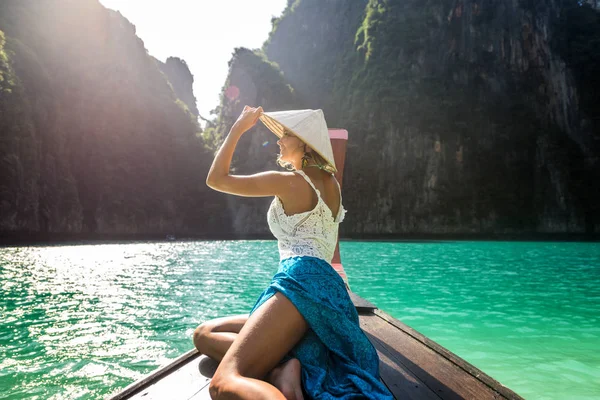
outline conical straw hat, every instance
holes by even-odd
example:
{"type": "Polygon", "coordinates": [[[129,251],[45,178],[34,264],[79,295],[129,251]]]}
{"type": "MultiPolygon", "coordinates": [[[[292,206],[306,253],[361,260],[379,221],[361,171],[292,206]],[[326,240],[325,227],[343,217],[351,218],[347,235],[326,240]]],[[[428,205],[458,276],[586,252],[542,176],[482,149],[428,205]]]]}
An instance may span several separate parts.
{"type": "Polygon", "coordinates": [[[308,145],[329,163],[333,168],[336,171],[333,153],[325,118],[321,109],[313,110],[308,109],[304,110],[294,110],[271,112],[263,112],[260,117],[260,121],[276,135],[281,138],[286,128],[308,145]]]}

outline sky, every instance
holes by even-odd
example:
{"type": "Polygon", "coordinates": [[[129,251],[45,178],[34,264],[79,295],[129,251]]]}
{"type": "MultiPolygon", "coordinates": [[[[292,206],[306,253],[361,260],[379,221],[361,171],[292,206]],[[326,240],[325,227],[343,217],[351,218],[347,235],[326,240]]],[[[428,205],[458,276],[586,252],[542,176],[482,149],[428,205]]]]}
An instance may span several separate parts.
{"type": "Polygon", "coordinates": [[[149,54],[162,61],[171,56],[179,57],[185,60],[194,78],[193,88],[200,114],[203,118],[213,119],[209,112],[219,104],[219,95],[228,73],[228,63],[235,47],[260,48],[266,40],[271,29],[271,17],[280,17],[288,0],[263,0],[255,1],[233,0],[99,0],[105,7],[119,11],[125,17],[136,26],[137,36],[142,39],[149,54]]]}

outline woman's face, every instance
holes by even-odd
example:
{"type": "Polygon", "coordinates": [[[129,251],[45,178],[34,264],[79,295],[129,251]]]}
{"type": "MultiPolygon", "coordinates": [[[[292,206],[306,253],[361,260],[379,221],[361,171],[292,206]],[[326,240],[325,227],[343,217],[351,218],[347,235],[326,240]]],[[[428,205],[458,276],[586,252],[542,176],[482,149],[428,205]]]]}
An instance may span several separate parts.
{"type": "Polygon", "coordinates": [[[286,161],[290,162],[296,158],[301,158],[304,154],[304,143],[296,136],[291,133],[292,132],[285,131],[284,134],[277,142],[280,148],[280,159],[286,161]]]}

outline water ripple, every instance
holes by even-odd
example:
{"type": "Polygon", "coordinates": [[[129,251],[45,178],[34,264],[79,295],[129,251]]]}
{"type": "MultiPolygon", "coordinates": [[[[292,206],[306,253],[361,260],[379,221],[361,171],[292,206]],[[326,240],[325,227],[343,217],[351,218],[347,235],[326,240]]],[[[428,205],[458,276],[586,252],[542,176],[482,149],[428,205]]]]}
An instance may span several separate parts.
{"type": "Polygon", "coordinates": [[[9,399],[41,398],[48,399],[70,399],[99,398],[122,387],[191,348],[191,332],[201,321],[234,313],[246,313],[277,268],[276,242],[196,242],[192,243],[147,243],[13,248],[0,249],[0,392],[9,399]],[[251,250],[255,257],[238,257],[251,250]]]}
{"type": "MultiPolygon", "coordinates": [[[[275,241],[212,242],[140,243],[8,248],[0,249],[0,391],[8,399],[96,399],[114,392],[191,348],[191,335],[195,326],[206,319],[247,312],[277,269],[277,250],[275,241]]],[[[453,351],[525,397],[534,399],[589,398],[600,391],[600,245],[587,243],[379,243],[342,242],[342,254],[353,290],[388,312],[453,351]]]]}
{"type": "Polygon", "coordinates": [[[408,243],[374,243],[344,242],[340,245],[352,289],[372,301],[384,310],[441,344],[528,399],[593,398],[592,393],[600,394],[600,351],[600,245],[596,243],[510,243],[488,242],[408,243]]]}

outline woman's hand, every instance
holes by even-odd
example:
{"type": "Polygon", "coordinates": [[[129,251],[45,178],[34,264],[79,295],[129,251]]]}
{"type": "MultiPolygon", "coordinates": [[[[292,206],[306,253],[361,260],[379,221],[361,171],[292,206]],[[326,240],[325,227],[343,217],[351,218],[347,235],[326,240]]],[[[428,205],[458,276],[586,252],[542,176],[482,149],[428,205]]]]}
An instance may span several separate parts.
{"type": "Polygon", "coordinates": [[[250,129],[255,125],[263,111],[262,107],[254,108],[246,105],[238,118],[234,124],[232,128],[242,133],[243,133],[250,129]]]}
{"type": "MultiPolygon", "coordinates": [[[[231,185],[227,182],[235,181],[239,181],[230,176],[229,173],[232,157],[236,146],[243,133],[251,128],[255,125],[263,111],[262,107],[256,108],[245,106],[239,117],[232,127],[230,131],[217,153],[208,174],[206,182],[208,186],[214,189],[231,193],[236,191],[230,188],[231,185]]],[[[255,193],[242,188],[243,193],[255,193]]],[[[270,188],[270,192],[274,192],[270,188]]]]}

